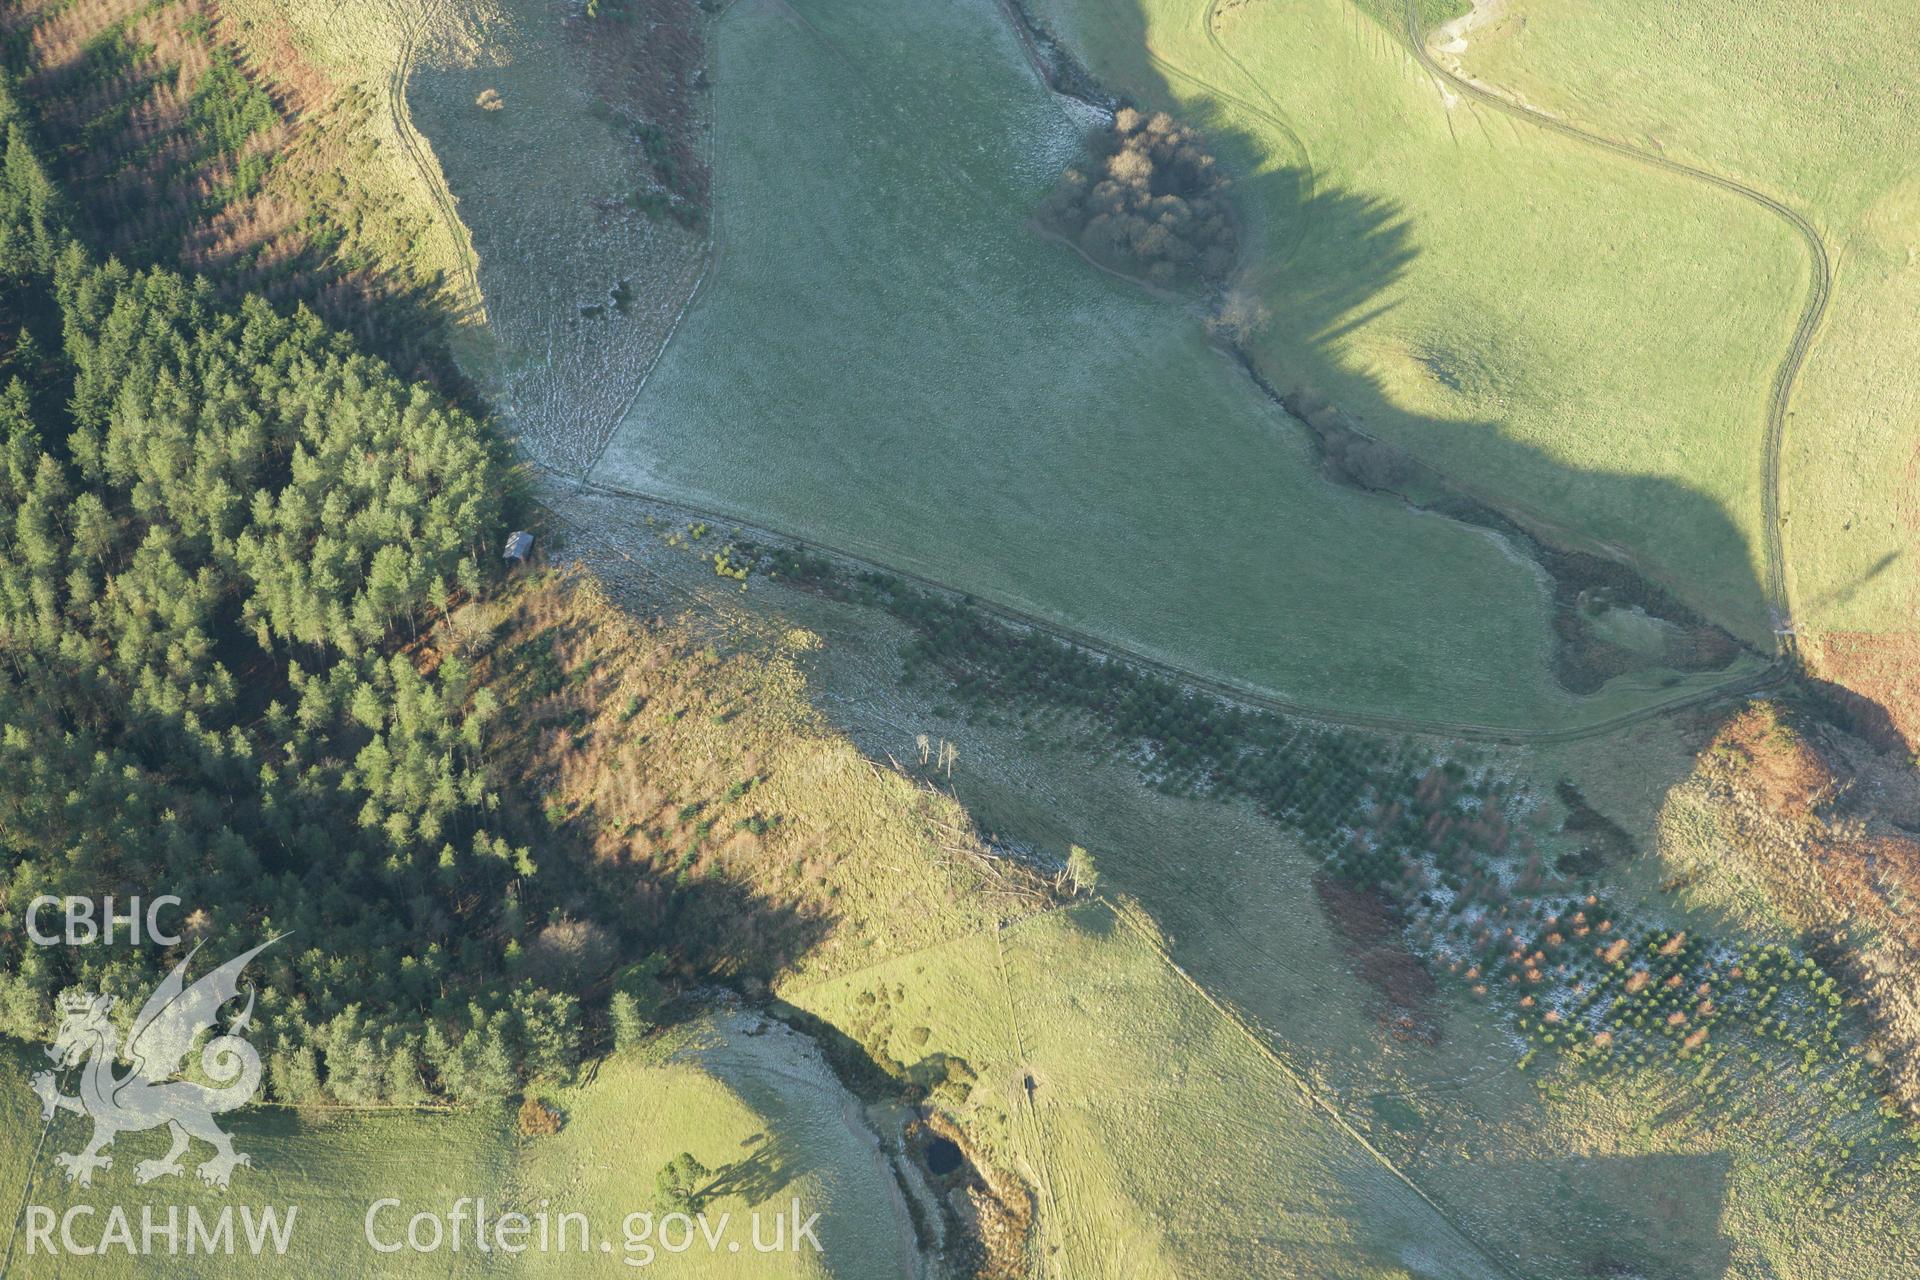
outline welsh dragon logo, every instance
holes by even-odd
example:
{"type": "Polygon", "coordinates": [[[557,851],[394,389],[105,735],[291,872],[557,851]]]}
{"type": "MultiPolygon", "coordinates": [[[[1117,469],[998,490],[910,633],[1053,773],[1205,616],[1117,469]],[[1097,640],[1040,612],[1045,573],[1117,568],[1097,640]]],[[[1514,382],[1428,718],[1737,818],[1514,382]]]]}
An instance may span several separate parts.
{"type": "Polygon", "coordinates": [[[199,1064],[210,1084],[176,1078],[201,1035],[215,1028],[221,1007],[241,994],[237,980],[249,961],[271,944],[272,938],[187,985],[183,974],[199,950],[197,946],[170,972],[144,1003],[122,1046],[109,1015],[114,998],[70,992],[60,998],[61,1022],[47,1053],[63,1070],[83,1065],[76,1097],[62,1095],[54,1071],[41,1071],[31,1079],[46,1121],[61,1109],[92,1118],[93,1136],[80,1153],[59,1153],[55,1158],[74,1184],[90,1187],[94,1170],[111,1168],[113,1158],[105,1152],[119,1134],[168,1126],[172,1145],[162,1159],[139,1161],[134,1174],[140,1184],[184,1172],[181,1161],[195,1137],[213,1146],[215,1154],[196,1169],[203,1183],[226,1189],[234,1167],[252,1164],[248,1155],[234,1151],[231,1137],[215,1124],[214,1116],[243,1106],[257,1091],[263,1074],[258,1053],[239,1033],[248,1025],[255,1001],[250,987],[245,1007],[201,1051],[199,1064]]]}

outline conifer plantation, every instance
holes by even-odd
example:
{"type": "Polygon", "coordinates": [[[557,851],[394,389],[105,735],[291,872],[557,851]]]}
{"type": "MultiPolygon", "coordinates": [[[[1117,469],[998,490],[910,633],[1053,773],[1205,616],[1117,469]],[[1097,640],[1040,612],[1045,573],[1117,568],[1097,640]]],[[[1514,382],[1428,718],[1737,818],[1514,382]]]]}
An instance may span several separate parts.
{"type": "Polygon", "coordinates": [[[495,725],[512,710],[455,655],[427,659],[415,639],[448,608],[488,592],[510,484],[504,452],[481,422],[393,372],[304,309],[284,315],[256,296],[228,305],[206,281],[96,258],[76,237],[17,108],[0,99],[6,150],[0,193],[0,764],[0,844],[6,859],[5,901],[16,920],[36,895],[179,895],[186,914],[182,948],[38,948],[20,932],[1,938],[0,1030],[33,1038],[59,990],[77,981],[106,988],[130,1011],[188,945],[226,956],[285,934],[254,966],[262,984],[255,1019],[275,1097],[356,1102],[503,1095],[528,1076],[564,1074],[582,1051],[582,1016],[575,999],[508,969],[522,921],[542,918],[567,872],[530,852],[537,838],[488,765],[495,725]]]}

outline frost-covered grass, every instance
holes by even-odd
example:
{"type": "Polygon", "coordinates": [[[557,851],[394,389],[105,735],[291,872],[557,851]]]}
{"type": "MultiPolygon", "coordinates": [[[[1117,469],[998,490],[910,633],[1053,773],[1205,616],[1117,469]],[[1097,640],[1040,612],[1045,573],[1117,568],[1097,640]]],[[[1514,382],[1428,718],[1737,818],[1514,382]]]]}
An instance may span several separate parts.
{"type": "MultiPolygon", "coordinates": [[[[704,265],[704,232],[657,211],[641,211],[631,201],[651,183],[632,122],[616,116],[601,98],[583,45],[598,36],[577,8],[554,0],[507,0],[494,21],[480,25],[470,50],[442,54],[414,72],[408,98],[421,131],[431,138],[474,244],[487,319],[485,338],[465,354],[465,363],[532,458],[575,474],[589,468],[679,315],[704,265]],[[496,110],[480,105],[490,91],[496,110]]],[[[608,17],[606,23],[643,20],[608,17]]]]}
{"type": "Polygon", "coordinates": [[[1550,686],[1545,600],[1533,567],[1484,534],[1323,482],[1302,433],[1208,344],[1196,315],[1103,272],[1031,230],[1028,219],[1074,142],[1076,126],[1026,66],[1001,14],[986,0],[949,5],[812,0],[796,9],[752,2],[730,9],[715,28],[717,266],[593,478],[692,502],[828,542],[1205,670],[1325,705],[1465,720],[1541,724],[1592,712],[1550,686]]]}

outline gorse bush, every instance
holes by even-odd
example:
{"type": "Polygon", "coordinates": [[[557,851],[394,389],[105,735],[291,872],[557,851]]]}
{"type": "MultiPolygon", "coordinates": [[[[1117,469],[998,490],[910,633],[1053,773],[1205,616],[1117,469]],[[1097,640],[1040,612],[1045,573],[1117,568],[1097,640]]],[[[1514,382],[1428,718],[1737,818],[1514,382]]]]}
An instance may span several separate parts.
{"type": "Polygon", "coordinates": [[[1112,128],[1095,136],[1089,157],[1067,171],[1041,208],[1041,222],[1074,240],[1093,260],[1164,285],[1222,282],[1238,256],[1236,225],[1226,198],[1227,181],[1198,135],[1163,112],[1149,117],[1129,107],[1116,112],[1112,128]]]}
{"type": "Polygon", "coordinates": [[[523,1099],[517,1112],[516,1126],[521,1136],[529,1138],[548,1136],[558,1133],[563,1126],[563,1118],[558,1109],[540,1099],[530,1096],[523,1099]]]}

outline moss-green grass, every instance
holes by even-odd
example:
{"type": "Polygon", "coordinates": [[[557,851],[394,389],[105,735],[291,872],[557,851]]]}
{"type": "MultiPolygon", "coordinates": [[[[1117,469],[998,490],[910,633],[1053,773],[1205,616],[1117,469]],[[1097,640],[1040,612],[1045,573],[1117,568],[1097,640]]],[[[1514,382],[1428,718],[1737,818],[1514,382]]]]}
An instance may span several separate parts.
{"type": "Polygon", "coordinates": [[[1166,104],[1216,131],[1244,180],[1238,188],[1255,235],[1245,281],[1270,301],[1276,323],[1256,345],[1256,359],[1280,387],[1305,386],[1479,493],[1569,540],[1618,549],[1710,616],[1750,639],[1764,640],[1767,623],[1759,582],[1763,423],[1769,386],[1810,279],[1803,250],[1791,230],[1730,196],[1595,150],[1454,97],[1414,65],[1382,2],[1379,15],[1343,0],[1206,5],[1202,0],[1050,0],[1040,8],[1101,79],[1153,105],[1166,104]],[[1375,230],[1354,235],[1355,209],[1375,230]]]}
{"type": "Polygon", "coordinates": [[[1281,1065],[1181,977],[1146,938],[1102,903],[1024,920],[1002,932],[959,941],[797,993],[794,1002],[845,1024],[856,1024],[880,987],[889,991],[885,1047],[907,1066],[944,1054],[966,1060],[975,1082],[956,1110],[987,1159],[1035,1188],[1050,1273],[1078,1277],[1153,1275],[1293,1277],[1498,1275],[1482,1253],[1304,1093],[1281,1065]]]}
{"type": "Polygon", "coordinates": [[[137,1160],[162,1156],[168,1144],[162,1131],[123,1135],[112,1148],[113,1168],[96,1174],[92,1190],[70,1187],[54,1162],[55,1152],[78,1150],[91,1133],[88,1121],[62,1112],[35,1160],[42,1127],[38,1101],[28,1084],[29,1075],[47,1065],[38,1052],[7,1044],[0,1065],[0,1203],[9,1228],[22,1199],[63,1213],[74,1204],[94,1205],[97,1216],[76,1226],[79,1240],[98,1239],[110,1206],[124,1206],[138,1236],[141,1205],[152,1205],[163,1218],[168,1206],[195,1207],[210,1219],[226,1206],[299,1206],[285,1261],[254,1260],[241,1248],[231,1257],[185,1256],[168,1256],[128,1257],[123,1251],[88,1258],[29,1252],[24,1229],[16,1235],[10,1275],[29,1277],[61,1275],[140,1276],[256,1275],[268,1264],[292,1276],[333,1276],[378,1261],[384,1274],[399,1276],[466,1275],[452,1255],[376,1257],[363,1241],[362,1216],[371,1200],[389,1194],[432,1205],[450,1205],[457,1196],[485,1193],[501,1186],[513,1158],[512,1117],[504,1108],[459,1114],[303,1112],[261,1107],[222,1118],[238,1149],[252,1155],[254,1168],[235,1171],[229,1192],[202,1187],[191,1170],[209,1151],[199,1143],[185,1156],[186,1174],[141,1188],[132,1177],[137,1160]]]}
{"type": "Polygon", "coordinates": [[[298,1206],[285,1256],[187,1256],[110,1254],[87,1258],[29,1252],[22,1232],[8,1274],[184,1277],[273,1273],[294,1277],[627,1274],[645,1260],[645,1273],[686,1277],[896,1277],[912,1264],[911,1229],[855,1106],[801,1038],[777,1027],[751,1033],[755,1018],[723,1017],[680,1028],[659,1049],[616,1055],[600,1063],[586,1084],[542,1094],[566,1116],[559,1134],[530,1139],[519,1136],[508,1108],[449,1113],[299,1111],[256,1107],[224,1118],[238,1148],[254,1157],[225,1192],[203,1188],[190,1173],[206,1149],[190,1151],[186,1176],[139,1188],[132,1165],[165,1149],[164,1134],[123,1135],[113,1149],[114,1165],[85,1190],[68,1186],[52,1157],[85,1141],[87,1123],[64,1113],[34,1161],[42,1123],[27,1077],[41,1065],[36,1054],[9,1045],[0,1073],[0,1197],[9,1216],[22,1201],[23,1176],[35,1169],[27,1201],[63,1213],[73,1204],[93,1205],[97,1215],[76,1225],[79,1242],[98,1239],[110,1206],[124,1206],[138,1237],[142,1205],[215,1215],[225,1206],[298,1206]],[[410,1215],[423,1210],[446,1216],[460,1197],[485,1197],[489,1213],[584,1213],[591,1227],[590,1254],[582,1258],[575,1228],[567,1251],[530,1249],[517,1257],[462,1251],[375,1253],[365,1238],[365,1217],[372,1202],[389,1196],[403,1202],[376,1220],[383,1241],[402,1237],[410,1215]],[[712,1169],[698,1205],[718,1233],[721,1214],[730,1216],[720,1248],[668,1252],[630,1214],[665,1215],[654,1182],[660,1168],[684,1150],[712,1169]],[[817,1212],[821,1247],[763,1253],[752,1249],[752,1213],[762,1214],[762,1240],[771,1242],[775,1213],[791,1218],[795,1202],[802,1220],[817,1212]]]}
{"type": "MultiPolygon", "coordinates": [[[[546,1198],[576,1208],[612,1232],[616,1255],[625,1251],[629,1215],[663,1216],[654,1181],[661,1167],[685,1150],[713,1172],[696,1190],[699,1208],[716,1227],[722,1214],[729,1215],[728,1240],[742,1247],[709,1252],[703,1243],[679,1257],[658,1248],[644,1272],[682,1276],[876,1277],[901,1275],[910,1268],[914,1247],[910,1220],[893,1193],[890,1173],[858,1108],[803,1037],[751,1015],[726,1015],[696,1024],[670,1059],[661,1063],[637,1054],[618,1055],[604,1063],[589,1085],[548,1095],[568,1116],[560,1134],[528,1143],[513,1173],[512,1191],[522,1202],[546,1198]],[[763,1254],[752,1249],[752,1214],[761,1215],[762,1240],[771,1241],[775,1216],[790,1217],[796,1201],[803,1219],[818,1211],[819,1254],[808,1248],[763,1254]]],[[[572,1277],[597,1268],[575,1256],[528,1254],[524,1275],[572,1277]]]]}
{"type": "Polygon", "coordinates": [[[1571,118],[1754,182],[1801,209],[1821,227],[1835,258],[1836,280],[1828,319],[1799,382],[1786,440],[1786,541],[1797,620],[1820,631],[1911,631],[1920,573],[1910,553],[1920,501],[1915,479],[1920,413],[1920,177],[1915,168],[1912,123],[1919,101],[1913,79],[1920,39],[1910,7],[1888,0],[1839,7],[1792,0],[1747,4],[1718,0],[1678,7],[1647,0],[1513,0],[1493,21],[1470,32],[1460,59],[1471,72],[1571,118]]]}
{"type": "MultiPolygon", "coordinates": [[[[1551,688],[1543,600],[1535,569],[1487,535],[1322,481],[1301,432],[1208,345],[1196,315],[1101,272],[1029,228],[1030,213],[1076,148],[1076,123],[1030,72],[1000,11],[982,0],[952,6],[814,0],[795,8],[753,2],[732,7],[715,28],[718,263],[594,477],[791,529],[1198,668],[1323,705],[1499,723],[1557,723],[1644,694],[1620,687],[1586,705],[1551,688]]],[[[1360,235],[1370,213],[1349,203],[1327,213],[1360,235]]]]}

